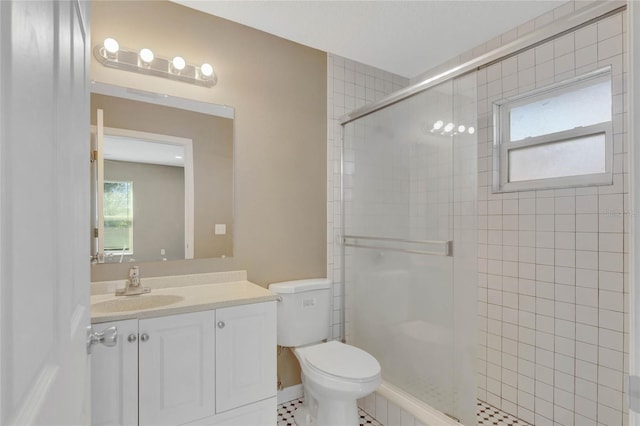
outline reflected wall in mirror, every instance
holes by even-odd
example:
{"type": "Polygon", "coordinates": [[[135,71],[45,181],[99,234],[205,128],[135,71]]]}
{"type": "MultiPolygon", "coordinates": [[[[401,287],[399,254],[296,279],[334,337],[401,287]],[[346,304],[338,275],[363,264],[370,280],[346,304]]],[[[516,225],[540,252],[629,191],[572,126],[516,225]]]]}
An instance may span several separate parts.
{"type": "Polygon", "coordinates": [[[92,144],[95,151],[92,174],[92,260],[99,263],[156,261],[231,256],[233,251],[233,109],[229,107],[137,91],[94,82],[92,86],[91,103],[92,144]]]}

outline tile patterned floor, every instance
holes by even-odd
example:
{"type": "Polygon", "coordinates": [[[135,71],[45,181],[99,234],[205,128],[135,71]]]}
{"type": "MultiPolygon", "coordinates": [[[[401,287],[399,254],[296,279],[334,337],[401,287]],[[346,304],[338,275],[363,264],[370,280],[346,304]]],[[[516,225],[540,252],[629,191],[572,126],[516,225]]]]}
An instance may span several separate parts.
{"type": "MultiPolygon", "coordinates": [[[[530,426],[531,425],[492,406],[482,401],[478,400],[477,405],[477,426],[530,426]]],[[[278,426],[296,426],[293,415],[296,408],[302,403],[302,399],[298,399],[282,404],[278,406],[278,426]]],[[[360,419],[359,426],[384,426],[378,421],[374,419],[361,409],[359,409],[360,419]]],[[[391,426],[399,426],[397,425],[388,425],[391,426]]]]}
{"type": "Polygon", "coordinates": [[[478,426],[531,426],[530,424],[524,421],[502,411],[497,408],[490,405],[485,402],[478,400],[477,405],[477,412],[476,417],[478,426]]]}
{"type": "MultiPolygon", "coordinates": [[[[297,407],[302,404],[302,399],[298,399],[282,404],[278,406],[278,417],[277,426],[296,426],[294,419],[294,412],[297,407]]],[[[374,419],[361,409],[359,409],[360,420],[359,422],[360,426],[383,426],[381,423],[374,419]]]]}

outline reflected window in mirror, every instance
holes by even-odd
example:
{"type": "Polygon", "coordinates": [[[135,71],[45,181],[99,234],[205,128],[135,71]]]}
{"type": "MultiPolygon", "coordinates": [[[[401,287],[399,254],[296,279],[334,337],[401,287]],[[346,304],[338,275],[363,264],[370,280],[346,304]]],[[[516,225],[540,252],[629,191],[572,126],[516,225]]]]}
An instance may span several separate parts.
{"type": "Polygon", "coordinates": [[[104,200],[103,204],[104,226],[104,246],[105,254],[112,254],[133,255],[133,182],[127,181],[104,181],[104,200]]]}

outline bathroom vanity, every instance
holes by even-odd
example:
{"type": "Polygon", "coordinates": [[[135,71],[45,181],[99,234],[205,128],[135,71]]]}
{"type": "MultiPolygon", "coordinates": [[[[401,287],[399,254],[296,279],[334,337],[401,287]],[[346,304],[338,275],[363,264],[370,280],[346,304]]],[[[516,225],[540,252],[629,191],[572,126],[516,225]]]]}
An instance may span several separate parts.
{"type": "Polygon", "coordinates": [[[92,347],[91,363],[92,425],[274,425],[276,421],[277,402],[276,351],[276,297],[267,290],[247,281],[245,272],[230,272],[144,279],[143,285],[151,287],[151,292],[138,296],[114,296],[115,289],[125,282],[93,283],[92,308],[92,328],[99,332],[116,326],[118,336],[114,346],[96,345],[92,347]]]}

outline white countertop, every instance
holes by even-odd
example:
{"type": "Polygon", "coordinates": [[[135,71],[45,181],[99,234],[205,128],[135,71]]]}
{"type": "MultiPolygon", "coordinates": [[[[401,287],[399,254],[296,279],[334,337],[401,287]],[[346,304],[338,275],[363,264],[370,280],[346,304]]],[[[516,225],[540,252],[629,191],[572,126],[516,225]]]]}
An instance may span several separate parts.
{"type": "MultiPolygon", "coordinates": [[[[92,308],[91,319],[92,324],[129,319],[139,319],[179,314],[261,302],[274,301],[278,298],[268,290],[246,280],[219,282],[215,279],[207,280],[203,275],[213,275],[211,274],[200,274],[200,279],[194,279],[195,275],[182,277],[165,277],[157,279],[165,282],[170,278],[176,286],[170,287],[164,284],[154,288],[154,279],[142,280],[142,285],[152,288],[151,292],[135,296],[115,296],[113,291],[106,292],[106,288],[113,288],[109,285],[96,285],[94,293],[91,297],[91,307],[99,303],[125,300],[125,302],[144,302],[146,298],[157,296],[177,296],[183,299],[171,304],[145,309],[96,312],[92,308]],[[213,281],[207,284],[202,281],[213,281]]],[[[241,279],[242,274],[233,276],[241,279]]]]}

